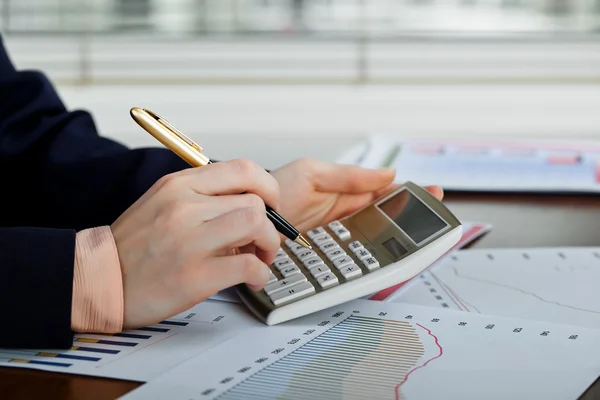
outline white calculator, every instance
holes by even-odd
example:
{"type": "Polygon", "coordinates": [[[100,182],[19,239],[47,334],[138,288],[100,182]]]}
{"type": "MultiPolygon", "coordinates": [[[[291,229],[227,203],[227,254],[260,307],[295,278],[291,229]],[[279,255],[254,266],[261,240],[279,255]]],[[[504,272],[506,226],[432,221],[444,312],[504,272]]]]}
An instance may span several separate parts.
{"type": "Polygon", "coordinates": [[[407,182],[388,194],[349,216],[312,230],[304,235],[312,246],[312,250],[287,239],[282,245],[272,265],[269,283],[262,290],[252,290],[246,284],[237,285],[237,291],[241,299],[254,314],[268,325],[273,325],[368,295],[410,279],[420,273],[452,248],[461,238],[462,226],[459,220],[448,210],[444,204],[423,188],[411,182],[407,182]]]}

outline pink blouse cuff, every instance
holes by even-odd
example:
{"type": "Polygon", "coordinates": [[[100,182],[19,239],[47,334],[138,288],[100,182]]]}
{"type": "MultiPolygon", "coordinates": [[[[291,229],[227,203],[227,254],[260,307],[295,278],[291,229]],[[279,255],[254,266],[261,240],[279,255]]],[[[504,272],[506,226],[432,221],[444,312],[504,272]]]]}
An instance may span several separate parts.
{"type": "Polygon", "coordinates": [[[117,249],[110,227],[106,226],[84,230],[77,233],[76,240],[72,310],[72,329],[77,332],[116,333],[122,330],[124,309],[122,276],[117,249]]]}

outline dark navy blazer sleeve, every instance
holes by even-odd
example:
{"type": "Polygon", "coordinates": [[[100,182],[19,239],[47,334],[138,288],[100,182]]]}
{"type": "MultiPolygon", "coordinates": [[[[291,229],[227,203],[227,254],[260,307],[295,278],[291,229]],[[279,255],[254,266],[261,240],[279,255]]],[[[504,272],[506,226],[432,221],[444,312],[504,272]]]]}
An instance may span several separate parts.
{"type": "Polygon", "coordinates": [[[182,160],[166,148],[131,149],[99,135],[91,115],[84,111],[68,111],[46,76],[36,71],[19,71],[13,66],[0,38],[0,290],[0,347],[67,348],[72,344],[71,307],[75,236],[78,230],[110,224],[162,176],[188,167],[182,160]]]}

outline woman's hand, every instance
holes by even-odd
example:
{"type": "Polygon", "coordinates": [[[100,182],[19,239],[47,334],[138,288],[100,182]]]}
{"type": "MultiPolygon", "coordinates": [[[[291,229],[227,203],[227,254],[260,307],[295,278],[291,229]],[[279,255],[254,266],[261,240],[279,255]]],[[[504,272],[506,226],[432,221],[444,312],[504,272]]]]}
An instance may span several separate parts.
{"type": "MultiPolygon", "coordinates": [[[[395,171],[387,169],[372,170],[355,166],[323,162],[307,159],[300,159],[272,172],[273,176],[277,179],[281,192],[280,207],[277,211],[300,231],[304,232],[350,214],[369,204],[377,198],[399,185],[394,185],[395,171]]],[[[442,200],[443,194],[442,189],[434,185],[426,188],[438,198],[442,200]]]]}
{"type": "Polygon", "coordinates": [[[280,245],[280,235],[266,216],[265,203],[277,210],[279,203],[279,187],[274,177],[255,164],[243,159],[212,164],[201,168],[192,168],[166,176],[156,183],[111,226],[118,250],[122,270],[125,306],[124,311],[124,328],[132,328],[153,324],[187,309],[223,289],[244,282],[254,289],[261,289],[268,280],[270,273],[267,264],[271,264],[280,245]]]}

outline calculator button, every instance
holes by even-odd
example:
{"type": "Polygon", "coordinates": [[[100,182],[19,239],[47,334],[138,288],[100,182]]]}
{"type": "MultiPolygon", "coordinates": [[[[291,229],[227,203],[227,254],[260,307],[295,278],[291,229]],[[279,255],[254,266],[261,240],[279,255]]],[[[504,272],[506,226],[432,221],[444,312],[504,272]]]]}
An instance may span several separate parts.
{"type": "Polygon", "coordinates": [[[371,256],[370,252],[363,248],[355,252],[355,254],[361,261],[367,258],[371,257],[371,256]]]}
{"type": "Polygon", "coordinates": [[[282,269],[280,271],[284,278],[287,278],[295,274],[301,273],[301,271],[298,266],[295,265],[290,267],[282,269]]]}
{"type": "Polygon", "coordinates": [[[335,230],[339,228],[344,228],[344,227],[341,222],[336,220],[329,223],[328,225],[331,230],[335,230]]]}
{"type": "Polygon", "coordinates": [[[319,245],[319,247],[321,251],[326,252],[335,248],[337,248],[340,246],[334,240],[330,240],[319,245]]]}
{"type": "Polygon", "coordinates": [[[321,243],[329,241],[333,239],[329,234],[325,233],[314,237],[312,240],[318,247],[321,243]]]}
{"type": "Polygon", "coordinates": [[[331,273],[331,270],[324,264],[322,264],[310,269],[310,271],[311,275],[315,278],[317,278],[322,275],[327,273],[331,273]]]}
{"type": "Polygon", "coordinates": [[[323,227],[318,227],[316,228],[311,230],[307,232],[307,237],[308,235],[309,239],[313,239],[316,236],[327,232],[325,230],[323,227]]]}
{"type": "Polygon", "coordinates": [[[351,257],[347,256],[343,256],[343,257],[338,258],[333,261],[334,266],[339,270],[342,267],[346,265],[351,264],[353,263],[353,259],[351,257]]]}
{"type": "Polygon", "coordinates": [[[295,274],[287,278],[278,281],[267,284],[264,288],[265,293],[270,296],[274,293],[284,290],[303,282],[307,281],[307,277],[302,274],[295,274]]]}
{"type": "Polygon", "coordinates": [[[372,270],[378,268],[380,265],[378,261],[373,257],[369,257],[362,260],[362,262],[365,266],[367,268],[370,270],[372,270]]]}
{"type": "Polygon", "coordinates": [[[315,289],[313,285],[310,282],[306,281],[291,287],[288,287],[284,290],[273,293],[270,297],[272,302],[277,305],[290,301],[307,294],[314,293],[315,289]]]}
{"type": "Polygon", "coordinates": [[[347,279],[362,275],[362,270],[355,264],[350,264],[352,265],[347,265],[343,267],[339,270],[343,277],[347,279]]]}
{"type": "Polygon", "coordinates": [[[343,227],[341,228],[335,229],[334,232],[339,239],[342,240],[346,240],[350,239],[351,235],[349,230],[343,227]]]}
{"type": "Polygon", "coordinates": [[[298,253],[297,256],[300,261],[303,261],[309,258],[316,256],[316,254],[314,251],[310,250],[306,250],[298,253]]]}
{"type": "Polygon", "coordinates": [[[272,273],[274,272],[270,272],[270,276],[269,280],[267,284],[274,282],[278,280],[277,277],[272,273]]]}
{"type": "Polygon", "coordinates": [[[273,263],[274,266],[280,271],[285,268],[288,268],[296,265],[289,257],[287,258],[278,260],[273,263]]]}
{"type": "Polygon", "coordinates": [[[327,274],[320,275],[317,279],[317,281],[321,287],[325,288],[336,284],[339,282],[337,277],[332,273],[325,273],[327,274]]]}
{"type": "Polygon", "coordinates": [[[352,241],[348,246],[349,250],[350,250],[353,252],[355,252],[365,247],[358,241],[352,241]]]}
{"type": "Polygon", "coordinates": [[[304,251],[308,249],[304,246],[299,244],[295,244],[289,249],[296,255],[300,254],[299,253],[304,251]]]}
{"type": "Polygon", "coordinates": [[[288,248],[291,248],[293,245],[298,244],[291,240],[292,239],[287,238],[286,240],[285,238],[285,243],[288,248]]]}
{"type": "Polygon", "coordinates": [[[316,256],[311,258],[303,260],[303,262],[304,266],[308,269],[310,269],[319,265],[324,265],[324,263],[322,259],[316,256]]]}
{"type": "Polygon", "coordinates": [[[286,252],[282,249],[280,248],[277,253],[275,257],[275,261],[288,257],[286,252]]]}
{"type": "Polygon", "coordinates": [[[325,253],[325,254],[330,261],[332,261],[336,259],[337,258],[345,256],[347,254],[340,248],[336,248],[325,253]]]}

